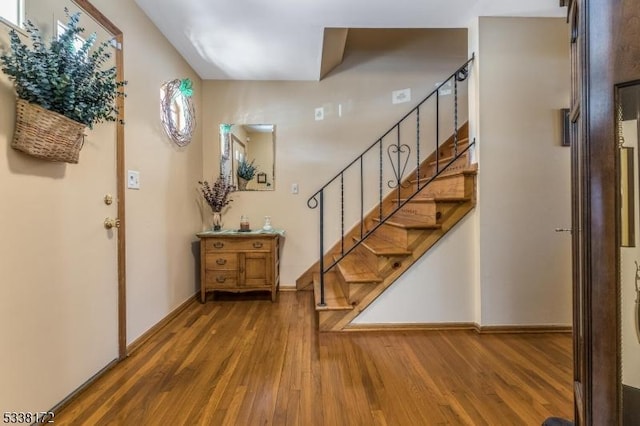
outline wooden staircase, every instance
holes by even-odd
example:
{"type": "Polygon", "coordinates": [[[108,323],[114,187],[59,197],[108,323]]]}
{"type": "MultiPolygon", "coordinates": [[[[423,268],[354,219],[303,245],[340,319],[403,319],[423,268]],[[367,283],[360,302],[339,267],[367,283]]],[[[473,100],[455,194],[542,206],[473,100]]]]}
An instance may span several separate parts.
{"type": "MultiPolygon", "coordinates": [[[[453,136],[440,146],[438,154],[439,175],[424,186],[436,173],[436,152],[432,153],[420,166],[420,183],[416,179],[415,169],[403,182],[400,197],[395,189],[382,200],[382,216],[387,220],[381,225],[330,271],[325,274],[325,306],[320,306],[320,274],[318,261],[297,279],[297,290],[314,290],[320,331],[337,331],[348,330],[350,322],[391,285],[475,206],[477,164],[469,164],[469,150],[453,161],[455,157],[453,136]],[[386,217],[416,191],[418,184],[425,187],[392,216],[386,217]]],[[[363,220],[365,232],[372,229],[380,222],[380,207],[376,206],[363,220]]],[[[345,234],[345,251],[357,243],[360,235],[360,223],[345,234]]],[[[458,154],[468,147],[468,122],[458,130],[458,154]]],[[[325,254],[324,265],[329,265],[340,257],[341,244],[336,244],[325,254]]]]}

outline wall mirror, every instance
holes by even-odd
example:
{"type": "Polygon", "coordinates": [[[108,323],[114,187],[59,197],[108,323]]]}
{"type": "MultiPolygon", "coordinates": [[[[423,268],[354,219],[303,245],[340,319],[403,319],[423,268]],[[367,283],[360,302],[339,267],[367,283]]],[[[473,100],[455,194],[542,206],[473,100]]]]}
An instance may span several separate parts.
{"type": "Polygon", "coordinates": [[[238,190],[255,191],[271,191],[275,189],[275,125],[271,124],[220,124],[220,168],[221,174],[228,178],[238,190]],[[252,165],[255,169],[253,174],[246,184],[246,188],[239,188],[240,178],[239,171],[242,175],[243,165],[252,165]]]}
{"type": "MultiPolygon", "coordinates": [[[[618,187],[620,214],[620,307],[621,377],[623,400],[623,419],[632,418],[637,415],[637,411],[640,406],[640,327],[640,247],[638,247],[640,225],[638,221],[640,183],[637,165],[640,163],[638,155],[638,141],[640,117],[640,80],[616,86],[616,136],[619,156],[618,179],[618,187]]],[[[632,424],[625,420],[623,424],[632,424]]]]}

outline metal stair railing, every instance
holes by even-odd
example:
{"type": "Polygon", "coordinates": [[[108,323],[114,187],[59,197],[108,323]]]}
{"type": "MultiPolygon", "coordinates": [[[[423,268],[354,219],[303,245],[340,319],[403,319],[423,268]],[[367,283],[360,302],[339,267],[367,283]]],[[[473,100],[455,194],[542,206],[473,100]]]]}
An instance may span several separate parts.
{"type": "Polygon", "coordinates": [[[318,306],[326,306],[325,297],[325,275],[365,240],[370,235],[417,195],[425,187],[445,171],[461,157],[475,144],[475,140],[459,151],[458,141],[459,98],[460,84],[466,81],[469,75],[471,64],[475,57],[474,55],[456,70],[379,138],[310,197],[307,202],[308,208],[319,209],[319,238],[320,301],[318,306]],[[339,185],[339,204],[340,254],[325,267],[325,204],[325,194],[335,185],[339,185]],[[345,250],[345,180],[353,169],[359,182],[359,239],[345,250]],[[436,118],[433,128],[435,139],[435,172],[429,176],[421,176],[421,166],[428,156],[421,158],[421,128],[420,115],[421,109],[425,109],[430,101],[434,102],[431,113],[436,118]],[[373,204],[377,203],[379,222],[366,231],[364,226],[365,212],[365,172],[372,167],[365,166],[365,159],[372,156],[374,161],[369,160],[367,166],[375,163],[378,168],[377,193],[370,200],[373,204]],[[448,117],[453,127],[453,156],[441,166],[440,161],[441,138],[444,103],[441,99],[452,94],[453,99],[449,106],[452,116],[448,117]],[[412,193],[403,195],[402,189],[406,189],[407,180],[404,176],[412,151],[411,146],[405,142],[401,130],[408,125],[411,119],[415,120],[415,168],[416,189],[412,193]],[[383,210],[383,199],[394,190],[397,194],[397,206],[386,214],[383,210]],[[388,163],[384,158],[385,142],[386,138],[394,138],[392,142],[386,144],[388,163]],[[385,193],[383,185],[386,176],[389,191],[385,193]]]}

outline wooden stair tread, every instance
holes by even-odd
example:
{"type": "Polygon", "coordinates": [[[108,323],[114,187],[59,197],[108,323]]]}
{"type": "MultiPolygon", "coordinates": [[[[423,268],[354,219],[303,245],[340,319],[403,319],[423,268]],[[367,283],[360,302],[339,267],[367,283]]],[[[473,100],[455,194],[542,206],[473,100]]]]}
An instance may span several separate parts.
{"type": "MultiPolygon", "coordinates": [[[[395,227],[406,229],[440,229],[442,225],[438,224],[427,224],[422,221],[417,220],[413,220],[410,218],[399,216],[397,214],[387,220],[383,223],[395,227]]],[[[379,218],[375,218],[372,220],[379,222],[380,220],[379,218]]]]}
{"type": "Polygon", "coordinates": [[[400,247],[396,244],[381,237],[375,234],[372,234],[363,241],[362,244],[365,247],[375,255],[386,256],[395,256],[410,255],[412,252],[404,248],[400,247]]]}
{"type": "MultiPolygon", "coordinates": [[[[447,171],[442,171],[440,175],[433,177],[433,175],[427,176],[420,176],[420,182],[422,183],[433,178],[434,181],[445,179],[449,179],[457,175],[471,176],[476,175],[478,171],[477,166],[477,162],[465,168],[460,170],[454,170],[446,174],[447,171]]],[[[409,180],[410,183],[415,184],[419,180],[414,178],[409,180]]]]}
{"type": "MultiPolygon", "coordinates": [[[[347,283],[375,283],[383,281],[378,275],[369,268],[362,255],[354,251],[340,261],[337,265],[339,272],[347,283]]],[[[336,261],[339,256],[335,254],[334,258],[336,261]]]]}
{"type": "MultiPolygon", "coordinates": [[[[408,201],[408,203],[421,203],[442,202],[466,202],[471,200],[471,197],[457,197],[449,196],[445,194],[441,194],[437,195],[433,195],[426,198],[414,198],[408,201]]],[[[399,202],[403,202],[407,201],[407,198],[402,198],[399,202]]],[[[394,200],[394,203],[398,203],[398,200],[394,200]]]]}
{"type": "Polygon", "coordinates": [[[432,160],[427,163],[428,166],[435,166],[437,162],[441,166],[445,166],[446,165],[456,163],[454,162],[461,159],[465,159],[467,157],[468,151],[464,153],[458,153],[458,155],[457,159],[456,159],[455,155],[453,155],[445,157],[440,157],[438,161],[435,159],[432,160]]]}
{"type": "MultiPolygon", "coordinates": [[[[433,203],[437,201],[432,197],[424,198],[415,198],[415,197],[407,202],[410,202],[408,203],[426,204],[433,203]]],[[[392,200],[392,203],[397,204],[402,203],[408,200],[408,198],[401,198],[400,200],[396,199],[392,200]]]]}
{"type": "Polygon", "coordinates": [[[319,306],[320,300],[320,278],[319,274],[314,274],[313,281],[314,289],[315,307],[316,311],[343,310],[352,310],[353,306],[349,304],[337,279],[334,273],[327,273],[324,280],[325,294],[325,306],[319,306]]]}
{"type": "MultiPolygon", "coordinates": [[[[464,138],[459,138],[457,142],[458,144],[458,148],[460,148],[464,149],[469,143],[469,137],[462,137],[464,138]]],[[[439,146],[439,151],[445,150],[447,149],[451,149],[455,146],[453,140],[444,143],[439,146]]]]}

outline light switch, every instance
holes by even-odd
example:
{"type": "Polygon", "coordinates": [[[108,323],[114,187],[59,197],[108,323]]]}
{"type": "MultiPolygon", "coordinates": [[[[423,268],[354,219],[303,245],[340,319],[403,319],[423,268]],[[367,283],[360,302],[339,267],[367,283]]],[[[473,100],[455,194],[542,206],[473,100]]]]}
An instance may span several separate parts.
{"type": "Polygon", "coordinates": [[[127,187],[130,189],[140,189],[140,175],[139,171],[128,170],[127,181],[127,187]]]}
{"type": "Polygon", "coordinates": [[[298,183],[293,183],[291,186],[291,193],[294,194],[298,194],[299,190],[298,183]]]}

